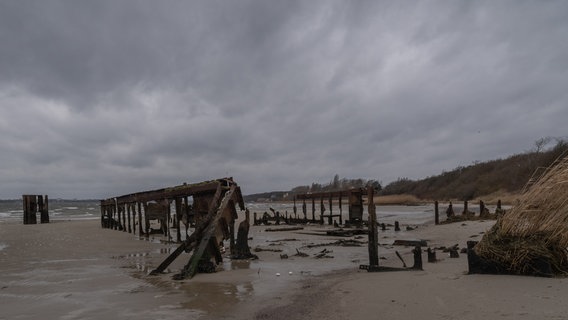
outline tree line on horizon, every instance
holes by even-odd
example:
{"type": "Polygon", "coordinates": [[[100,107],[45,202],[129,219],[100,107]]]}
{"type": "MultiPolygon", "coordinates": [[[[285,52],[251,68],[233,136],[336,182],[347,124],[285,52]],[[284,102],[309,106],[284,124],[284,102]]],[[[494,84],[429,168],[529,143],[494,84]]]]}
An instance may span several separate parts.
{"type": "Polygon", "coordinates": [[[464,200],[470,200],[500,191],[511,193],[520,192],[538,168],[547,168],[560,156],[568,154],[568,141],[562,138],[554,138],[548,137],[537,140],[533,149],[522,153],[513,155],[503,159],[499,159],[483,162],[474,162],[468,166],[459,166],[450,171],[445,171],[440,174],[417,180],[413,180],[406,178],[400,178],[383,187],[379,180],[355,179],[341,178],[336,174],[329,183],[323,184],[314,182],[310,185],[305,185],[294,187],[290,191],[268,192],[260,194],[245,196],[245,200],[253,200],[260,197],[275,200],[292,200],[294,195],[298,194],[335,191],[353,188],[365,188],[369,186],[373,186],[378,195],[391,195],[406,194],[413,195],[420,199],[445,200],[455,199],[464,200]],[[546,147],[555,142],[552,147],[546,147]]]}
{"type": "Polygon", "coordinates": [[[406,194],[413,195],[421,199],[446,200],[455,199],[470,200],[500,191],[511,193],[519,193],[539,168],[548,168],[557,159],[561,156],[568,154],[568,142],[560,138],[543,138],[536,141],[533,149],[523,153],[510,156],[504,159],[500,159],[483,162],[476,162],[468,166],[459,166],[450,171],[445,171],[438,175],[418,180],[412,180],[405,178],[400,178],[384,187],[381,191],[381,195],[406,194]],[[554,139],[556,143],[547,150],[546,146],[550,144],[554,139]]]}

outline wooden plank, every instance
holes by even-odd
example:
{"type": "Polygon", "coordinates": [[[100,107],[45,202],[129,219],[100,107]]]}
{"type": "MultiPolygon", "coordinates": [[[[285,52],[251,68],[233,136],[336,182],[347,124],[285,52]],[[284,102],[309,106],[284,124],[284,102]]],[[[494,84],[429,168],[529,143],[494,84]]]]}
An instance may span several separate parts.
{"type": "Polygon", "coordinates": [[[368,248],[369,254],[369,266],[379,266],[378,247],[378,235],[376,219],[376,208],[373,199],[373,188],[369,187],[368,191],[369,199],[368,210],[369,216],[368,220],[369,236],[368,248]]]}
{"type": "MultiPolygon", "coordinates": [[[[210,244],[210,240],[214,233],[218,223],[236,188],[234,184],[225,194],[218,208],[213,201],[210,208],[214,208],[217,207],[217,210],[213,217],[213,219],[207,223],[207,227],[201,239],[199,239],[199,243],[197,247],[189,261],[187,270],[184,270],[182,276],[192,278],[196,274],[199,261],[200,261],[207,248],[210,244]]],[[[208,215],[209,217],[213,215],[208,215]]]]}

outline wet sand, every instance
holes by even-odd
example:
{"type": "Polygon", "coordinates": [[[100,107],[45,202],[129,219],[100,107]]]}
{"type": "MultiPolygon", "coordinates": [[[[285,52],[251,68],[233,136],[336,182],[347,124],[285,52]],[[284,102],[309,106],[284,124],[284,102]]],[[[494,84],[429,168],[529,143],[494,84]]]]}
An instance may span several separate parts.
{"type": "MultiPolygon", "coordinates": [[[[59,221],[43,225],[25,225],[15,222],[0,222],[0,282],[0,319],[107,319],[111,318],[132,319],[365,319],[373,318],[406,319],[419,316],[424,319],[565,319],[568,312],[565,300],[568,295],[567,279],[482,275],[467,275],[467,259],[464,253],[454,260],[438,250],[438,263],[427,263],[424,253],[424,271],[370,273],[359,269],[359,265],[368,263],[367,247],[342,247],[328,244],[344,238],[315,235],[324,233],[328,226],[312,225],[298,231],[266,232],[266,226],[251,227],[251,247],[281,251],[266,251],[256,252],[260,259],[251,261],[231,261],[226,258],[219,272],[212,274],[199,274],[191,280],[175,281],[170,278],[190,259],[188,254],[181,255],[163,276],[147,276],[148,272],[160,263],[177,245],[160,242],[158,237],[145,240],[128,233],[100,228],[99,220],[59,221]],[[324,249],[328,251],[326,258],[315,258],[324,249]],[[309,257],[294,256],[297,248],[309,257]],[[289,259],[280,259],[281,254],[287,254],[289,259]]],[[[402,263],[394,254],[398,250],[408,265],[412,265],[411,247],[392,247],[394,239],[426,239],[431,247],[458,245],[463,248],[467,240],[479,238],[494,222],[488,221],[436,226],[429,224],[418,226],[417,230],[396,232],[389,230],[379,233],[381,265],[401,267],[402,263]]],[[[366,236],[348,238],[365,242],[366,236]]]]}

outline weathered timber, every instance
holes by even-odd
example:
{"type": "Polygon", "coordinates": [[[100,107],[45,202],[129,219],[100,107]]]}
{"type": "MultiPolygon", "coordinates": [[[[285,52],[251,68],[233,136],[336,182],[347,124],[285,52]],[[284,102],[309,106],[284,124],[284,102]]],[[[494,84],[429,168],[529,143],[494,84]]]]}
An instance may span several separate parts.
{"type": "Polygon", "coordinates": [[[413,251],[414,259],[414,263],[411,269],[418,270],[423,270],[422,255],[422,251],[420,246],[416,246],[413,251]]]}
{"type": "Polygon", "coordinates": [[[240,189],[231,177],[193,184],[142,192],[101,200],[101,224],[103,228],[113,228],[130,232],[136,226],[136,207],[138,207],[138,232],[142,236],[144,229],[147,236],[151,233],[150,220],[158,220],[160,227],[159,232],[171,240],[170,231],[173,227],[176,232],[175,240],[180,244],[173,253],[168,256],[151,274],[163,272],[181,253],[193,251],[192,255],[179,278],[192,277],[197,272],[210,272],[216,270],[216,265],[222,261],[221,249],[224,240],[230,239],[231,252],[235,252],[235,221],[237,217],[236,204],[244,211],[244,203],[240,189]],[[181,241],[181,221],[186,225],[185,240],[181,241]],[[187,230],[190,224],[195,227],[194,232],[189,236],[187,230]],[[188,197],[192,197],[193,203],[189,204],[188,197]]]}
{"type": "Polygon", "coordinates": [[[367,189],[361,188],[329,192],[323,192],[299,194],[294,197],[299,200],[303,200],[304,205],[306,200],[312,199],[312,221],[315,221],[315,200],[320,198],[320,223],[323,223],[325,217],[327,218],[329,226],[333,224],[333,217],[339,217],[339,224],[343,224],[342,211],[342,200],[344,196],[348,199],[349,209],[349,223],[352,224],[358,225],[362,223],[363,209],[363,196],[367,195],[367,189]],[[333,199],[339,199],[339,214],[333,214],[332,201],[333,199]],[[329,214],[325,214],[324,198],[329,200],[329,214]]]}
{"type": "Polygon", "coordinates": [[[236,188],[235,186],[231,186],[231,189],[225,193],[220,205],[218,206],[217,211],[213,217],[212,220],[207,226],[203,235],[199,241],[197,248],[191,257],[186,267],[181,274],[181,278],[192,278],[197,272],[198,265],[202,259],[206,249],[210,252],[213,250],[216,256],[218,249],[217,238],[215,237],[216,229],[220,219],[232,196],[236,188]]]}
{"type": "Polygon", "coordinates": [[[245,219],[239,225],[238,229],[237,238],[234,251],[230,253],[232,259],[257,259],[258,257],[250,252],[250,248],[248,244],[248,236],[250,225],[249,210],[248,212],[248,208],[245,212],[245,219]]]}
{"type": "Polygon", "coordinates": [[[274,232],[289,231],[293,231],[302,230],[305,228],[301,227],[284,227],[280,228],[268,228],[264,230],[267,232],[274,232]]]}
{"type": "Polygon", "coordinates": [[[23,205],[23,224],[37,224],[37,214],[40,213],[40,223],[49,223],[48,198],[47,194],[46,196],[39,195],[22,195],[23,205]]]}
{"type": "Polygon", "coordinates": [[[395,221],[394,227],[396,232],[400,231],[400,229],[399,222],[397,221],[395,221]]]}
{"type": "Polygon", "coordinates": [[[210,218],[215,211],[217,207],[213,204],[218,202],[222,192],[220,185],[218,185],[217,191],[213,197],[211,206],[210,207],[210,212],[207,216],[209,220],[199,225],[193,233],[172,253],[160,264],[161,265],[150,273],[153,275],[158,274],[162,272],[183,252],[189,252],[195,248],[197,239],[201,237],[205,229],[208,225],[210,218]]]}
{"type": "Polygon", "coordinates": [[[436,251],[431,249],[432,248],[428,248],[427,250],[428,260],[429,263],[434,263],[438,261],[436,257],[436,251]]]}
{"type": "Polygon", "coordinates": [[[436,200],[434,204],[435,212],[435,225],[439,225],[439,202],[437,201],[436,200]]]}
{"type": "Polygon", "coordinates": [[[405,262],[402,257],[398,251],[395,251],[396,255],[401,261],[403,264],[403,268],[407,268],[407,266],[405,262]]]}
{"type": "Polygon", "coordinates": [[[369,234],[368,236],[369,240],[368,244],[369,256],[369,265],[375,266],[379,266],[378,247],[378,235],[376,219],[376,208],[373,199],[373,188],[369,186],[368,193],[369,198],[368,211],[368,226],[369,234]]]}
{"type": "Polygon", "coordinates": [[[427,241],[425,240],[414,239],[412,240],[404,240],[398,239],[393,242],[393,245],[402,246],[422,246],[426,247],[427,245],[427,241]]]}

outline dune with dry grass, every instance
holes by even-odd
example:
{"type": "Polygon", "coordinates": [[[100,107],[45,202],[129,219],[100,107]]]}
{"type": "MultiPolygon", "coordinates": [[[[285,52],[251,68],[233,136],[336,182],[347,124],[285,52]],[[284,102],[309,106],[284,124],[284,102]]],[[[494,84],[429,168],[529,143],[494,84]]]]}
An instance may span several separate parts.
{"type": "Polygon", "coordinates": [[[516,274],[555,275],[568,275],[568,157],[565,153],[549,167],[539,171],[539,175],[530,179],[516,205],[498,220],[494,227],[489,231],[475,247],[475,253],[480,257],[496,265],[504,272],[516,274]]]}

